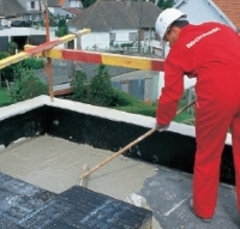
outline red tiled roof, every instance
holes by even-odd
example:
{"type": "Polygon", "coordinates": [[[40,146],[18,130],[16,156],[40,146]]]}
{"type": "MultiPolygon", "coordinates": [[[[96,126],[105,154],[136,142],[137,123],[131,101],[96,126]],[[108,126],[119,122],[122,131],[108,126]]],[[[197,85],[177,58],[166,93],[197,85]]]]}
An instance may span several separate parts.
{"type": "Polygon", "coordinates": [[[73,14],[77,15],[81,13],[81,10],[80,10],[76,8],[62,8],[65,10],[73,14]]]}
{"type": "Polygon", "coordinates": [[[212,0],[218,7],[228,18],[234,24],[239,31],[240,28],[240,1],[238,0],[212,0]]]}
{"type": "Polygon", "coordinates": [[[65,0],[59,0],[59,6],[63,6],[65,2],[65,0]]]}

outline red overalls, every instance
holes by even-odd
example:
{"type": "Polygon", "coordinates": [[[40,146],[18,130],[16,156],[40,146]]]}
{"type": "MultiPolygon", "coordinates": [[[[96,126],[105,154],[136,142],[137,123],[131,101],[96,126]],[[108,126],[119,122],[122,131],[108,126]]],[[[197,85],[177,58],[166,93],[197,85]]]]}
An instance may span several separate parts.
{"type": "Polygon", "coordinates": [[[240,39],[236,32],[224,25],[217,23],[204,23],[200,25],[188,25],[182,28],[178,39],[171,48],[164,65],[165,77],[164,75],[165,84],[158,102],[156,117],[158,125],[167,125],[175,116],[177,108],[178,102],[184,92],[183,74],[193,75],[197,78],[197,82],[195,86],[195,91],[197,95],[197,101],[195,105],[196,113],[196,135],[197,149],[195,158],[193,182],[193,200],[195,213],[199,216],[205,218],[212,218],[216,206],[220,172],[221,156],[225,142],[226,134],[230,126],[232,134],[232,141],[235,169],[236,189],[238,201],[238,207],[240,211],[240,63],[240,39]]]}

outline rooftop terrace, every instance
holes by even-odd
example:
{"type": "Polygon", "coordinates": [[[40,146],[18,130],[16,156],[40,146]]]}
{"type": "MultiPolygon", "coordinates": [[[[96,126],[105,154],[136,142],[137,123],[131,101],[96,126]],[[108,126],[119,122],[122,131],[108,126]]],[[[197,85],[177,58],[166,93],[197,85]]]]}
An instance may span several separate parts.
{"type": "MultiPolygon", "coordinates": [[[[87,189],[79,187],[79,177],[82,173],[83,165],[87,163],[91,168],[111,155],[152,128],[155,122],[154,118],[130,114],[123,112],[54,98],[52,102],[48,96],[41,96],[36,98],[6,107],[0,109],[0,146],[1,150],[0,155],[0,202],[1,222],[8,222],[8,224],[0,224],[0,228],[23,228],[69,228],[73,229],[77,227],[76,219],[69,212],[70,207],[69,202],[58,202],[69,193],[75,193],[76,189],[81,189],[80,193],[91,192],[103,199],[118,201],[124,206],[130,203],[126,209],[136,206],[141,207],[134,209],[136,213],[141,212],[143,218],[148,219],[152,211],[153,229],[191,229],[196,228],[237,229],[240,225],[240,218],[237,211],[236,200],[233,184],[234,180],[234,175],[231,154],[231,147],[230,134],[227,138],[224,152],[218,203],[215,216],[210,224],[204,224],[190,212],[189,205],[191,194],[192,171],[195,147],[194,127],[172,122],[167,132],[156,132],[129,150],[123,155],[118,157],[90,175],[87,184],[87,189]],[[65,224],[56,224],[56,218],[71,218],[72,222],[64,220],[65,224]],[[32,208],[37,201],[44,202],[41,208],[32,208]],[[48,213],[48,220],[41,210],[43,205],[48,213]],[[30,202],[26,201],[26,196],[31,195],[30,202]],[[41,196],[32,195],[35,191],[41,196]],[[28,227],[27,223],[31,220],[32,224],[28,227]],[[142,209],[147,209],[145,213],[142,209]]],[[[79,208],[81,204],[80,198],[77,194],[72,198],[79,208]]],[[[127,228],[125,224],[109,228],[127,228]]],[[[95,206],[95,211],[89,211],[94,213],[100,206],[95,206]]],[[[105,228],[96,226],[85,228],[105,228]]],[[[151,228],[146,223],[144,228],[151,228]]],[[[79,210],[73,214],[80,214],[79,210]]]]}

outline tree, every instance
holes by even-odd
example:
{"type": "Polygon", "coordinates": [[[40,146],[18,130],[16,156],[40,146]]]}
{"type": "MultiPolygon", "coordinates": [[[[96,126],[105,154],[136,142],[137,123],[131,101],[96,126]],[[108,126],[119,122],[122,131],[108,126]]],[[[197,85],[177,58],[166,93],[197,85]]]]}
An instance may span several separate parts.
{"type": "Polygon", "coordinates": [[[8,49],[9,53],[13,55],[14,53],[15,55],[16,49],[17,51],[18,47],[17,43],[13,42],[9,42],[8,45],[8,49]]]}
{"type": "Polygon", "coordinates": [[[61,37],[68,34],[69,32],[68,26],[67,26],[66,22],[66,18],[60,18],[57,26],[58,28],[59,29],[55,31],[55,35],[58,37],[61,37]]]}
{"type": "Polygon", "coordinates": [[[91,104],[95,105],[106,106],[110,106],[112,103],[113,95],[114,93],[113,88],[111,84],[110,77],[107,67],[104,65],[99,65],[96,70],[96,74],[94,76],[90,81],[90,100],[91,104]]]}
{"type": "Polygon", "coordinates": [[[96,0],[82,0],[83,7],[86,8],[90,6],[96,2],[96,0]]]}
{"type": "Polygon", "coordinates": [[[73,91],[72,99],[76,101],[80,101],[84,103],[88,103],[89,101],[89,85],[87,81],[87,77],[85,72],[81,71],[76,71],[75,73],[74,71],[73,79],[71,83],[72,93],[73,91]]]}
{"type": "Polygon", "coordinates": [[[10,90],[10,96],[13,102],[23,101],[27,99],[33,98],[40,95],[44,94],[48,94],[48,89],[47,85],[40,80],[40,78],[35,75],[32,69],[19,68],[18,70],[19,78],[15,80],[15,84],[14,85],[10,90]]]}
{"type": "Polygon", "coordinates": [[[165,10],[165,9],[173,7],[173,6],[175,2],[174,0],[159,0],[157,4],[160,9],[165,10]]]}
{"type": "MultiPolygon", "coordinates": [[[[43,63],[44,63],[43,59],[41,59],[34,57],[30,57],[28,58],[23,60],[17,63],[9,65],[10,66],[5,67],[0,70],[0,77],[5,80],[5,87],[6,85],[9,89],[9,82],[14,81],[19,78],[20,73],[19,75],[18,69],[24,68],[28,69],[32,69],[34,70],[43,68],[43,63]]],[[[10,57],[10,54],[6,52],[0,52],[0,60],[10,57]]]]}
{"type": "Polygon", "coordinates": [[[96,68],[95,73],[95,74],[88,83],[87,78],[85,73],[80,71],[75,74],[72,83],[71,83],[73,95],[72,97],[74,100],[95,105],[101,106],[105,106],[107,107],[112,105],[114,101],[114,90],[111,84],[110,77],[110,76],[107,69],[105,65],[100,65],[96,68]]]}
{"type": "Polygon", "coordinates": [[[33,57],[29,57],[29,58],[23,60],[19,62],[18,61],[17,67],[31,69],[35,70],[40,69],[42,69],[44,66],[44,60],[40,58],[33,57]]]}
{"type": "MultiPolygon", "coordinates": [[[[17,68],[17,64],[13,64],[11,65],[1,69],[0,71],[0,75],[3,79],[4,77],[5,82],[7,87],[9,88],[9,82],[12,81],[13,81],[14,77],[14,73],[15,73],[17,68]]],[[[0,60],[4,59],[10,56],[10,54],[6,52],[0,52],[0,60]]]]}

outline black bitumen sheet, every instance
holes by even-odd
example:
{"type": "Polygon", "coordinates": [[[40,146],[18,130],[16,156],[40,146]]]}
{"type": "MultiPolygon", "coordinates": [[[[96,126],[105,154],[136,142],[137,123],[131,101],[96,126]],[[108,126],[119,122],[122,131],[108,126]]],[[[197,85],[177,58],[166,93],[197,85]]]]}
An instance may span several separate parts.
{"type": "Polygon", "coordinates": [[[0,189],[0,228],[3,229],[26,228],[21,225],[26,219],[31,218],[31,214],[46,205],[47,203],[55,198],[56,194],[38,188],[20,180],[12,178],[12,177],[2,173],[0,173],[0,182],[1,186],[0,189]]]}
{"type": "Polygon", "coordinates": [[[0,173],[0,180],[1,184],[0,193],[0,229],[85,229],[122,229],[126,228],[136,229],[143,225],[147,222],[151,222],[152,216],[152,212],[148,210],[131,205],[122,201],[117,200],[106,195],[100,194],[79,186],[75,186],[60,194],[55,194],[24,182],[2,173],[0,173]]]}

